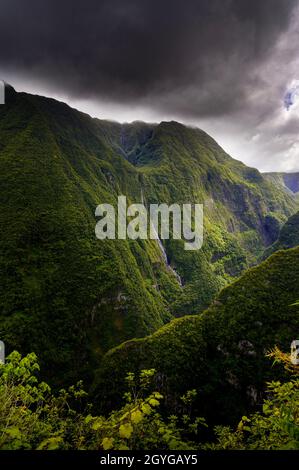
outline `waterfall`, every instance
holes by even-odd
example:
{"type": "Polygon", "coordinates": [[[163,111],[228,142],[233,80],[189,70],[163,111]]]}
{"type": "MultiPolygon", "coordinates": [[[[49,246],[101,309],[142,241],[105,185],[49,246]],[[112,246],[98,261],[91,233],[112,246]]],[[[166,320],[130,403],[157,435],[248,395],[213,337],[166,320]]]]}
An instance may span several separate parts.
{"type": "MultiPolygon", "coordinates": [[[[176,279],[180,286],[182,286],[182,282],[181,278],[174,268],[170,265],[166,251],[157,231],[156,228],[152,222],[151,218],[150,220],[151,230],[155,235],[156,240],[162,255],[162,257],[167,268],[169,272],[173,273],[172,274],[176,279]]],[[[142,204],[146,206],[144,198],[143,189],[141,189],[141,198],[142,204]]]]}

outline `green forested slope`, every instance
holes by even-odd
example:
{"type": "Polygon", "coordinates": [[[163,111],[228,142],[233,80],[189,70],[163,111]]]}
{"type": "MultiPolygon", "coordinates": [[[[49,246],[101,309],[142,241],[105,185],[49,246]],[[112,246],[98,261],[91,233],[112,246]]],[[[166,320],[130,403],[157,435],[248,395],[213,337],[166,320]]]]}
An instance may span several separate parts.
{"type": "Polygon", "coordinates": [[[264,254],[264,258],[269,256],[276,251],[284,249],[287,249],[295,247],[299,245],[299,211],[297,213],[291,216],[285,224],[281,228],[278,240],[266,250],[264,254]]]}
{"type": "MultiPolygon", "coordinates": [[[[94,211],[97,204],[104,201],[115,203],[119,192],[135,198],[136,173],[128,162],[114,153],[94,135],[90,119],[54,102],[23,95],[13,95],[8,105],[1,109],[0,123],[1,143],[1,250],[0,335],[9,347],[37,351],[47,366],[48,373],[65,378],[65,371],[78,377],[78,371],[84,375],[103,352],[119,342],[137,334],[141,336],[153,331],[170,318],[163,295],[163,281],[159,293],[151,286],[154,282],[153,263],[161,261],[157,247],[148,243],[97,241],[94,234],[95,221],[94,211]]],[[[177,286],[175,279],[169,279],[168,284],[177,286]]]]}
{"type": "Polygon", "coordinates": [[[7,104],[0,107],[0,219],[1,223],[0,258],[0,336],[6,343],[9,350],[16,348],[24,353],[34,350],[40,358],[49,378],[65,382],[78,377],[88,377],[108,349],[130,338],[148,335],[176,316],[199,312],[209,305],[219,290],[236,276],[276,239],[280,223],[295,211],[296,205],[292,197],[263,179],[260,173],[232,159],[205,133],[197,129],[191,129],[174,122],[155,125],[136,123],[125,125],[94,119],[54,100],[15,92],[11,88],[7,90],[7,104]],[[153,241],[99,241],[94,238],[95,207],[102,202],[116,203],[118,195],[125,194],[130,202],[140,202],[142,191],[147,204],[154,202],[205,202],[205,241],[203,251],[185,253],[181,242],[165,242],[168,260],[181,276],[183,283],[182,288],[164,261],[157,243],[153,241]]]}
{"type": "Polygon", "coordinates": [[[288,351],[292,340],[298,338],[299,324],[298,307],[292,306],[298,298],[299,288],[299,248],[279,252],[257,267],[249,270],[237,281],[222,291],[218,298],[209,309],[199,316],[188,316],[171,322],[147,338],[129,341],[107,353],[96,376],[94,388],[95,402],[109,404],[119,401],[122,393],[122,381],[127,372],[150,367],[156,369],[159,373],[157,385],[166,396],[168,407],[175,412],[179,397],[187,390],[195,389],[199,391],[196,407],[198,413],[207,417],[210,423],[232,423],[251,408],[261,403],[266,381],[280,377],[283,373],[279,369],[270,367],[271,363],[264,354],[276,345],[288,351]]]}

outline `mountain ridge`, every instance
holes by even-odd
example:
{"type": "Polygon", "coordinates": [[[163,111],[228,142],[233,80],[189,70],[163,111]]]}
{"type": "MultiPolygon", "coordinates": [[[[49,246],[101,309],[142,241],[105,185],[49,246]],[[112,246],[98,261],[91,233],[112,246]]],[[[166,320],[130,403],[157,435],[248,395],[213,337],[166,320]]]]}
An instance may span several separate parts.
{"type": "Polygon", "coordinates": [[[282,186],[287,191],[291,194],[297,195],[298,197],[299,191],[299,174],[298,170],[293,172],[286,173],[282,172],[269,172],[263,173],[264,177],[272,181],[276,184],[276,183],[282,186]]]}
{"type": "Polygon", "coordinates": [[[0,307],[0,335],[5,341],[9,350],[18,349],[24,352],[37,351],[50,379],[62,383],[73,381],[79,376],[90,380],[90,376],[106,351],[132,337],[142,337],[152,333],[174,317],[202,311],[211,303],[219,291],[259,258],[260,253],[277,238],[280,226],[297,208],[295,200],[264,179],[260,173],[229,157],[214,140],[203,131],[172,122],[163,122],[155,126],[139,123],[126,125],[126,134],[123,140],[121,124],[95,119],[55,100],[8,90],[6,104],[0,108],[0,182],[1,188],[0,213],[3,230],[0,241],[1,302],[0,307]],[[97,241],[94,234],[96,206],[104,201],[116,205],[118,195],[125,194],[130,202],[141,202],[142,191],[148,203],[205,203],[205,242],[202,250],[192,253],[185,252],[181,240],[166,240],[163,244],[171,270],[167,267],[158,243],[150,240],[97,241]],[[179,285],[174,271],[183,279],[183,287],[179,285]]]}

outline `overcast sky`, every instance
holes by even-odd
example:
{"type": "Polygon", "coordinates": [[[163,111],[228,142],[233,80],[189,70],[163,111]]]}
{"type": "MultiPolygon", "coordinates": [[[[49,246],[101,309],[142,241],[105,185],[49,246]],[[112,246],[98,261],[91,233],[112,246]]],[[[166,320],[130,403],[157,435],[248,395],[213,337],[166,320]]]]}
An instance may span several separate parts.
{"type": "Polygon", "coordinates": [[[19,90],[56,97],[94,116],[122,121],[144,120],[148,121],[175,120],[199,126],[211,134],[232,156],[264,171],[286,171],[299,170],[299,98],[296,92],[299,81],[299,0],[85,0],[81,2],[72,0],[0,0],[0,76],[19,90]],[[287,91],[291,91],[286,105],[284,101],[287,91]]]}

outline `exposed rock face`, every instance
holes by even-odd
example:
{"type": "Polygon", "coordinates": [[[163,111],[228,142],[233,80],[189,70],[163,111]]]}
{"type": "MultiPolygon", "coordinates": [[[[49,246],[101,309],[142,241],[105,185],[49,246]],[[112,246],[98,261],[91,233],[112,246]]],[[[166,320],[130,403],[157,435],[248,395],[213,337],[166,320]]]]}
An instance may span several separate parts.
{"type": "Polygon", "coordinates": [[[258,401],[259,394],[257,390],[254,386],[253,387],[252,385],[247,388],[247,394],[250,399],[252,406],[256,405],[258,401]]]}
{"type": "Polygon", "coordinates": [[[250,341],[246,340],[240,340],[238,344],[238,348],[242,354],[246,355],[247,356],[256,356],[256,352],[253,345],[250,341]]]}

